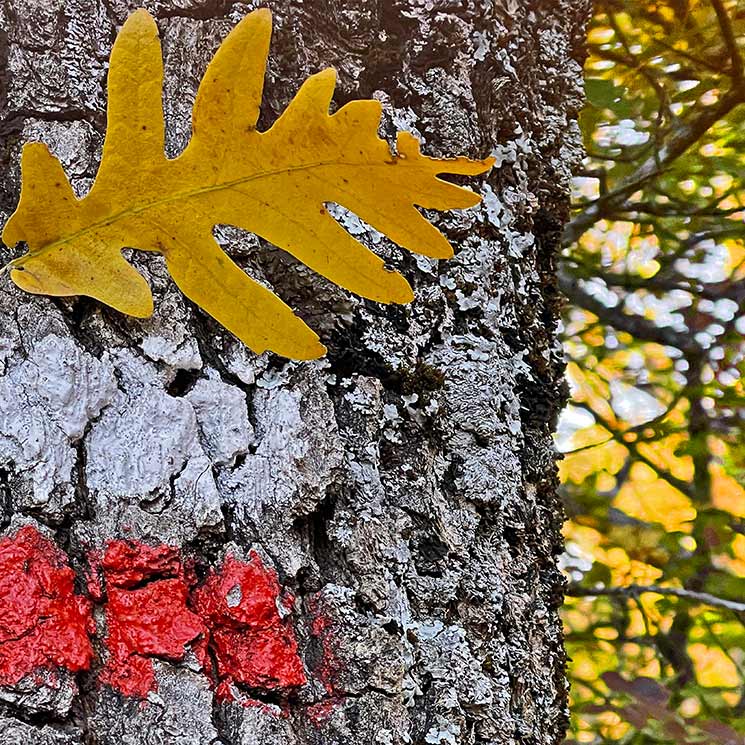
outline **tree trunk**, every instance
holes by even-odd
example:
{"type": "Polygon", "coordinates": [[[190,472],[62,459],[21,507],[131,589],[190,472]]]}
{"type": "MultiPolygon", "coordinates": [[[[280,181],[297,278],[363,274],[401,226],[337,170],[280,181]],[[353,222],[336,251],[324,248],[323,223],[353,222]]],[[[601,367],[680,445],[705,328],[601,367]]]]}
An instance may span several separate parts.
{"type": "MultiPolygon", "coordinates": [[[[382,135],[409,129],[432,156],[498,156],[489,177],[467,181],[486,197],[481,208],[431,216],[456,246],[456,259],[442,263],[406,254],[346,211],[335,211],[342,224],[407,276],[417,292],[412,306],[384,306],[361,300],[327,283],[260,239],[225,226],[216,230],[220,242],[250,274],[269,284],[320,334],[330,353],[317,363],[293,363],[269,354],[257,357],[180,295],[157,257],[134,252],[130,259],[152,284],[156,315],[142,323],[85,298],[53,299],[25,294],[4,279],[0,295],[0,490],[5,538],[0,545],[0,742],[5,743],[166,743],[242,745],[372,745],[561,742],[566,722],[566,684],[558,608],[563,584],[554,560],[562,544],[551,431],[564,394],[557,326],[556,252],[567,213],[569,176],[582,151],[575,115],[581,103],[582,38],[588,0],[469,2],[277,0],[261,127],[272,124],[306,75],[331,65],[340,73],[334,106],[358,97],[383,101],[382,135]],[[75,586],[59,602],[93,613],[94,660],[72,663],[74,642],[40,610],[74,573],[75,586]],[[127,597],[149,627],[213,623],[209,645],[196,631],[174,651],[163,639],[122,642],[127,597]],[[227,609],[267,601],[275,640],[245,621],[207,614],[205,597],[223,581],[227,609]],[[248,655],[240,664],[260,665],[257,649],[285,668],[244,680],[220,655],[248,655]],[[112,669],[115,634],[126,647],[120,669],[112,669]],[[227,648],[219,649],[217,625],[226,633],[227,648]],[[42,592],[44,571],[54,585],[42,592]]],[[[121,0],[14,0],[0,8],[1,224],[18,199],[20,144],[41,139],[60,159],[80,196],[95,176],[105,125],[106,62],[116,30],[136,4],[121,0]]],[[[181,151],[190,136],[190,111],[198,81],[221,38],[254,5],[220,0],[146,0],[160,28],[166,67],[165,104],[169,156],[181,151]]],[[[2,248],[2,264],[15,254],[2,248]]]]}

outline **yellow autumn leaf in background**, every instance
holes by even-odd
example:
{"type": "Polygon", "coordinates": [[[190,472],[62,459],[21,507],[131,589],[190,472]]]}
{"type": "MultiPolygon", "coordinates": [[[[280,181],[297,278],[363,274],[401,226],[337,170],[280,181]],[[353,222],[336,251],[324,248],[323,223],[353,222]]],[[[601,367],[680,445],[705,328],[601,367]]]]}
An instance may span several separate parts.
{"type": "Polygon", "coordinates": [[[409,303],[414,295],[403,276],[384,267],[383,261],[348,234],[325,209],[327,202],[343,205],[406,249],[435,258],[449,258],[453,251],[446,238],[421,215],[416,207],[443,209],[472,207],[480,201],[478,194],[437,178],[440,173],[476,175],[486,171],[494,160],[439,160],[421,156],[415,137],[399,132],[395,156],[377,133],[382,108],[376,100],[353,101],[329,116],[336,75],[330,68],[310,77],[276,123],[265,133],[256,130],[271,32],[271,14],[266,8],[249,14],[228,34],[201,81],[193,113],[193,137],[182,154],[171,161],[164,156],[163,65],[157,27],[148,12],[139,9],[126,21],[112,49],[108,83],[107,130],[100,169],[89,193],[78,201],[58,161],[40,142],[23,147],[21,199],[18,208],[5,227],[2,238],[9,247],[25,240],[30,252],[11,263],[11,279],[25,291],[59,296],[88,295],[133,316],[146,317],[153,312],[152,294],[143,277],[121,256],[124,246],[161,253],[176,284],[189,297],[257,353],[268,349],[295,359],[319,358],[325,351],[317,336],[277,296],[250,278],[219,248],[211,233],[217,223],[231,224],[258,234],[335,283],[366,298],[386,303],[409,303]]]}
{"type": "Polygon", "coordinates": [[[729,512],[739,518],[745,518],[745,490],[737,480],[727,473],[720,464],[712,463],[709,469],[711,480],[711,493],[712,505],[717,509],[729,512]]]}
{"type": "Polygon", "coordinates": [[[695,520],[697,513],[690,499],[657,475],[649,466],[641,462],[637,462],[632,465],[630,478],[619,491],[613,502],[614,507],[636,519],[648,523],[659,523],[668,531],[691,532],[691,521],[695,520]]]}
{"type": "Polygon", "coordinates": [[[709,687],[730,687],[735,688],[740,685],[740,678],[736,666],[723,650],[701,643],[688,644],[687,650],[694,663],[697,678],[702,686],[709,687]]]}

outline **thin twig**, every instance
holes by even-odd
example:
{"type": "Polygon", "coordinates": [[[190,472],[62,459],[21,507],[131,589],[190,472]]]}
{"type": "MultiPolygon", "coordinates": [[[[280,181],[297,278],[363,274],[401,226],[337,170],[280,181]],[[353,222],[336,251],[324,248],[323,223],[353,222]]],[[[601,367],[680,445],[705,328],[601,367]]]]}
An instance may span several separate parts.
{"type": "Polygon", "coordinates": [[[701,353],[701,348],[690,334],[679,332],[669,326],[660,326],[639,315],[631,315],[626,313],[619,307],[613,308],[609,307],[582,288],[576,278],[570,276],[566,271],[561,270],[558,277],[560,290],[571,300],[574,305],[587,310],[596,315],[600,320],[618,330],[627,332],[638,339],[676,348],[688,356],[693,356],[701,353]]]}
{"type": "Polygon", "coordinates": [[[741,82],[743,79],[743,60],[737,45],[737,41],[731,21],[722,0],[710,0],[715,11],[724,39],[730,59],[732,68],[732,76],[735,81],[741,82]]]}
{"type": "Polygon", "coordinates": [[[644,593],[653,593],[668,596],[673,596],[700,604],[726,609],[738,613],[745,613],[745,603],[735,601],[715,596],[709,593],[692,591],[681,588],[652,585],[602,586],[589,588],[574,584],[570,584],[567,588],[565,594],[569,596],[577,597],[617,596],[634,598],[644,593]]]}
{"type": "Polygon", "coordinates": [[[655,463],[641,452],[639,450],[636,442],[623,439],[624,432],[616,430],[611,423],[597,411],[585,402],[575,401],[571,404],[576,408],[582,409],[590,413],[603,428],[638,461],[650,468],[658,478],[663,480],[686,496],[695,501],[696,495],[690,483],[678,478],[655,463]]]}

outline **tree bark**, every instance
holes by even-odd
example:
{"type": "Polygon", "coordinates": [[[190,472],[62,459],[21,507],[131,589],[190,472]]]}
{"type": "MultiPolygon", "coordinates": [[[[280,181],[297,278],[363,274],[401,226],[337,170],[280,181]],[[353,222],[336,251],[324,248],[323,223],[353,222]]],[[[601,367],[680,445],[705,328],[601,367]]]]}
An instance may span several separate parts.
{"type": "MultiPolygon", "coordinates": [[[[257,357],[185,299],[171,283],[160,258],[135,252],[130,259],[152,284],[156,311],[147,322],[124,317],[86,298],[54,299],[24,294],[4,279],[0,295],[0,487],[4,535],[10,540],[29,524],[54,541],[76,574],[76,593],[93,596],[96,658],[89,671],[41,670],[0,688],[0,741],[50,745],[144,743],[248,745],[372,745],[561,742],[566,722],[566,683],[559,617],[563,583],[556,565],[561,523],[551,431],[564,398],[555,263],[567,212],[569,177],[582,152],[577,124],[587,0],[468,2],[277,0],[261,127],[271,125],[306,76],[330,65],[340,72],[334,105],[371,96],[384,102],[383,136],[405,128],[421,139],[427,155],[497,155],[497,165],[486,179],[467,181],[486,197],[481,208],[431,216],[457,247],[454,260],[439,262],[406,254],[343,209],[334,212],[343,225],[406,275],[417,292],[412,306],[380,306],[332,286],[263,241],[226,226],[215,231],[233,258],[293,306],[330,347],[326,360],[296,364],[269,354],[257,357]],[[84,585],[106,545],[123,539],[177,547],[197,586],[230,554],[247,562],[251,548],[277,577],[307,682],[295,687],[234,686],[231,696],[216,695],[214,678],[197,655],[150,655],[157,682],[146,698],[124,695],[99,675],[107,657],[107,598],[84,585]]],[[[18,199],[20,144],[41,139],[59,157],[81,196],[95,175],[104,133],[106,61],[117,29],[137,4],[119,0],[13,0],[0,8],[1,224],[18,199]]],[[[178,154],[190,137],[190,112],[198,81],[221,38],[254,4],[216,0],[145,0],[159,25],[166,67],[165,102],[168,155],[178,154]]],[[[2,263],[18,253],[1,248],[2,263]]],[[[6,640],[0,618],[0,659],[6,640]]]]}

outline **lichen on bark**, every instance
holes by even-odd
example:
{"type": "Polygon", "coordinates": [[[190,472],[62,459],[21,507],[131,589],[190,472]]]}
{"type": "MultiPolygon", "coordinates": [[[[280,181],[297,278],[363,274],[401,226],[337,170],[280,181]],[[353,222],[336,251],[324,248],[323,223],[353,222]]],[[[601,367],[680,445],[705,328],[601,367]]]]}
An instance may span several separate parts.
{"type": "MultiPolygon", "coordinates": [[[[26,295],[6,283],[0,290],[0,500],[5,534],[36,524],[63,549],[80,579],[110,540],[175,545],[194,565],[198,584],[229,555],[246,558],[252,548],[280,580],[308,682],[282,691],[234,686],[233,697],[220,696],[197,655],[153,660],[157,687],[142,703],[99,683],[100,659],[88,673],[44,673],[0,690],[0,730],[9,743],[221,743],[225,745],[354,745],[559,743],[566,723],[564,663],[558,614],[562,581],[554,560],[562,542],[551,430],[563,398],[554,263],[567,208],[569,176],[582,151],[575,116],[581,103],[581,59],[587,0],[311,2],[271,2],[275,27],[260,126],[271,124],[307,75],[331,64],[340,71],[335,107],[353,98],[376,97],[384,104],[383,137],[405,128],[421,139],[427,155],[496,155],[498,164],[486,180],[470,182],[486,196],[481,208],[431,217],[456,246],[456,258],[446,263],[406,255],[354,216],[334,208],[342,224],[408,277],[417,295],[412,306],[380,306],[349,295],[262,241],[225,225],[215,236],[250,274],[273,288],[318,330],[330,350],[326,360],[294,364],[270,355],[255,356],[177,293],[158,256],[131,255],[154,289],[157,313],[147,321],[130,320],[83,298],[57,300],[26,295]]],[[[105,129],[105,65],[116,30],[135,5],[121,0],[20,0],[0,7],[0,225],[11,214],[19,193],[19,146],[32,139],[44,140],[62,161],[80,195],[95,175],[105,129]]],[[[256,4],[215,0],[152,0],[143,4],[156,16],[163,41],[168,155],[176,155],[189,139],[191,103],[206,63],[230,27],[256,4]]],[[[106,613],[97,605],[94,644],[105,655],[106,613]]]]}

